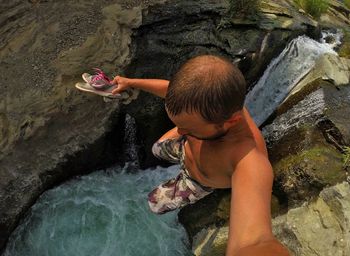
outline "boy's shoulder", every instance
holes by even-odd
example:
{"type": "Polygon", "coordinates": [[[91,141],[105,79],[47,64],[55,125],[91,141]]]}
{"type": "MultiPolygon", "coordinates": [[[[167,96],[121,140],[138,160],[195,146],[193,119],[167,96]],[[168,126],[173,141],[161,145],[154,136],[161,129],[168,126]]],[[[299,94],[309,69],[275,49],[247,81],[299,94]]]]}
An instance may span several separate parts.
{"type": "MultiPolygon", "coordinates": [[[[235,166],[250,153],[255,150],[255,151],[259,151],[258,150],[257,146],[253,138],[247,138],[235,142],[228,145],[229,150],[227,150],[228,154],[228,156],[231,160],[234,166],[235,166]]],[[[254,158],[258,156],[255,154],[250,157],[254,158]]]]}

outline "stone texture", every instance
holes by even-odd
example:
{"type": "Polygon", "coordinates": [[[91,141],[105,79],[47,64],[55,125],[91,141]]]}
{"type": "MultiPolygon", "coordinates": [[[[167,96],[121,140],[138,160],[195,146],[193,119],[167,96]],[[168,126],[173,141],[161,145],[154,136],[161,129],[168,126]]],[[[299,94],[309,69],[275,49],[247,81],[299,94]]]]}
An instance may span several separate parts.
{"type": "Polygon", "coordinates": [[[350,59],[342,58],[336,55],[332,54],[324,54],[316,61],[314,67],[310,71],[290,92],[284,100],[276,110],[278,116],[285,112],[300,101],[306,95],[319,88],[322,83],[321,80],[328,81],[337,86],[348,85],[350,82],[350,59]]]}
{"type": "Polygon", "coordinates": [[[229,214],[231,194],[231,189],[224,189],[222,190],[217,190],[212,193],[196,203],[196,204],[185,206],[179,213],[179,220],[184,226],[191,240],[201,229],[212,226],[221,226],[227,224],[229,219],[229,214]]]}
{"type": "Polygon", "coordinates": [[[347,178],[345,169],[343,165],[342,156],[343,147],[349,145],[350,139],[349,133],[350,125],[347,117],[350,113],[350,86],[337,87],[327,84],[322,84],[320,89],[311,93],[287,112],[279,116],[269,125],[263,128],[263,133],[267,143],[270,159],[274,169],[275,175],[274,192],[286,206],[290,206],[295,205],[312,197],[318,194],[321,189],[325,186],[334,184],[347,178]]]}
{"type": "MultiPolygon", "coordinates": [[[[321,192],[319,197],[313,202],[307,203],[300,207],[291,209],[285,214],[277,217],[272,220],[273,232],[278,240],[282,242],[290,251],[294,256],[324,256],[333,255],[338,256],[349,255],[350,251],[349,237],[350,229],[349,221],[350,211],[350,185],[346,182],[344,182],[325,189],[321,192]]],[[[197,233],[193,240],[193,251],[196,256],[201,256],[224,255],[228,234],[228,225],[218,228],[212,226],[197,233]]]]}
{"type": "MultiPolygon", "coordinates": [[[[138,77],[153,76],[165,78],[169,78],[178,67],[189,58],[201,54],[212,53],[225,56],[237,63],[245,75],[250,85],[257,80],[273,57],[279,54],[288,41],[300,34],[305,33],[308,29],[306,25],[287,28],[277,26],[269,30],[259,24],[258,19],[252,18],[242,19],[238,21],[229,17],[227,1],[223,0],[217,1],[186,1],[170,0],[167,5],[157,5],[150,9],[144,17],[142,25],[135,35],[135,60],[128,70],[127,74],[132,74],[138,77]],[[155,65],[158,69],[152,69],[155,65]]],[[[289,20],[297,20],[303,15],[297,17],[291,16],[289,20]]]]}
{"type": "Polygon", "coordinates": [[[123,116],[120,116],[120,105],[116,102],[105,103],[101,97],[78,92],[73,85],[81,79],[80,75],[93,67],[100,67],[110,74],[121,71],[130,60],[130,46],[132,30],[141,24],[141,6],[123,10],[115,1],[85,1],[81,2],[63,1],[12,1],[1,4],[0,53],[0,80],[2,84],[0,94],[0,250],[21,217],[43,191],[70,177],[107,166],[121,158],[122,154],[116,145],[123,143],[123,116]]]}
{"type": "Polygon", "coordinates": [[[295,209],[289,210],[287,214],[278,217],[273,220],[274,232],[277,238],[283,242],[296,255],[308,256],[325,255],[348,255],[350,251],[349,237],[350,229],[349,223],[350,209],[350,188],[349,183],[344,182],[335,186],[324,189],[320,194],[316,201],[306,204],[301,207],[295,209]],[[292,243],[289,238],[291,236],[294,238],[292,243]]]}

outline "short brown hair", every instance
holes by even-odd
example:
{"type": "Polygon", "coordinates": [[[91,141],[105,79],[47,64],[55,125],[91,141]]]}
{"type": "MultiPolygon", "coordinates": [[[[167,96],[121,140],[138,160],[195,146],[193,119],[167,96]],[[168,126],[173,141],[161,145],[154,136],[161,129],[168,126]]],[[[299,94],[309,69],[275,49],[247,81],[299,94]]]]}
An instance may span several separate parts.
{"type": "Polygon", "coordinates": [[[246,89],[246,83],[241,71],[228,60],[222,57],[210,55],[202,55],[191,59],[181,66],[178,72],[174,75],[169,84],[168,90],[165,99],[165,104],[167,109],[170,114],[175,115],[179,114],[184,111],[188,113],[197,112],[207,121],[211,123],[221,123],[230,118],[233,113],[242,109],[244,104],[246,89]]]}

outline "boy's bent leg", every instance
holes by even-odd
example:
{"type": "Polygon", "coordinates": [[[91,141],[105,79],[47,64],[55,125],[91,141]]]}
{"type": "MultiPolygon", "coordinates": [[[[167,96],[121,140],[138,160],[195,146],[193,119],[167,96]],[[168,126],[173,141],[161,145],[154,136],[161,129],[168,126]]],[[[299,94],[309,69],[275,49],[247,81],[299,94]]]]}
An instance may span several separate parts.
{"type": "Polygon", "coordinates": [[[158,158],[166,160],[173,163],[179,163],[181,158],[183,148],[183,144],[185,139],[181,135],[181,137],[162,140],[163,141],[157,141],[157,142],[153,144],[152,151],[153,155],[157,157],[158,158]]]}
{"type": "Polygon", "coordinates": [[[185,170],[181,170],[178,176],[168,181],[161,184],[148,195],[148,201],[151,211],[158,214],[163,214],[170,211],[181,208],[188,204],[192,204],[209,194],[213,192],[214,189],[203,186],[189,177],[185,170]]]}

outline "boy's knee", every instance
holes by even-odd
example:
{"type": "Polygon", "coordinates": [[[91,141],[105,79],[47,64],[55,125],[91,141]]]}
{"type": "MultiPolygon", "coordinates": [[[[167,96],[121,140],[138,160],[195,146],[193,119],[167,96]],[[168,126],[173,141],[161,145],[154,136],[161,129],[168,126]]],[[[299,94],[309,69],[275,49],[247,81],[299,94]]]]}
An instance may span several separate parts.
{"type": "Polygon", "coordinates": [[[173,210],[168,207],[167,206],[166,202],[162,200],[161,191],[158,187],[148,194],[148,201],[149,207],[152,212],[156,214],[163,214],[167,212],[173,210]]]}
{"type": "Polygon", "coordinates": [[[157,142],[154,143],[151,150],[152,150],[152,153],[155,157],[160,158],[161,158],[161,148],[159,144],[160,144],[158,140],[157,142]]]}

